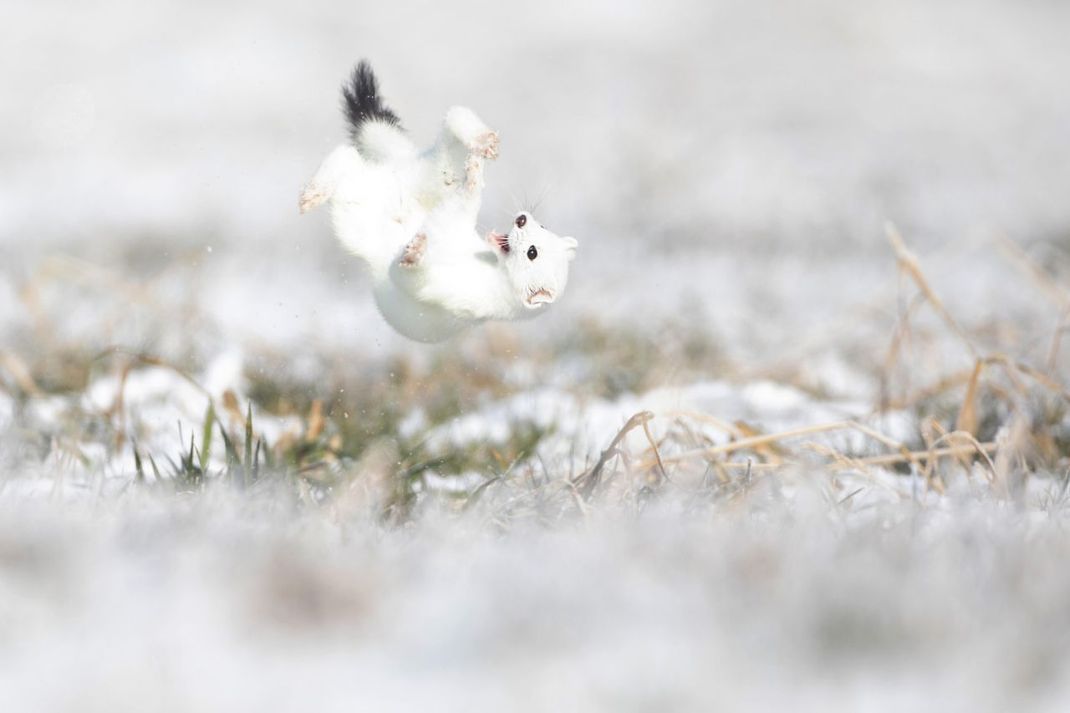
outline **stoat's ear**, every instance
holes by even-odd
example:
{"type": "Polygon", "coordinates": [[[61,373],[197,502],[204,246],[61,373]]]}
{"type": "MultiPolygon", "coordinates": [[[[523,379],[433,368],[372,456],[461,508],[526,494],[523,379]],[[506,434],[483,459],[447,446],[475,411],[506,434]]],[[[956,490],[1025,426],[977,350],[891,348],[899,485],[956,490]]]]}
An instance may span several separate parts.
{"type": "Polygon", "coordinates": [[[504,255],[508,253],[510,249],[509,240],[507,235],[499,233],[495,231],[491,231],[486,234],[485,239],[489,245],[493,248],[497,254],[504,255]]]}
{"type": "Polygon", "coordinates": [[[578,245],[578,241],[574,238],[569,236],[565,236],[561,238],[565,242],[566,253],[569,260],[574,259],[578,245]]]}

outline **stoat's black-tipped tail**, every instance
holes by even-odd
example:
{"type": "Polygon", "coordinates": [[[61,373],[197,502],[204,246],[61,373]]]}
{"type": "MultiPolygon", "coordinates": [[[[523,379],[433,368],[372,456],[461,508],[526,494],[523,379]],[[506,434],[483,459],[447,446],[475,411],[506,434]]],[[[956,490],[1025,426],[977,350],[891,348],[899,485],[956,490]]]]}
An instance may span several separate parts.
{"type": "Polygon", "coordinates": [[[362,59],[354,69],[350,78],[342,87],[343,103],[343,110],[350,127],[351,136],[356,139],[364,122],[373,120],[387,123],[400,129],[400,121],[397,115],[384,104],[378,92],[378,83],[370,64],[362,59]]]}

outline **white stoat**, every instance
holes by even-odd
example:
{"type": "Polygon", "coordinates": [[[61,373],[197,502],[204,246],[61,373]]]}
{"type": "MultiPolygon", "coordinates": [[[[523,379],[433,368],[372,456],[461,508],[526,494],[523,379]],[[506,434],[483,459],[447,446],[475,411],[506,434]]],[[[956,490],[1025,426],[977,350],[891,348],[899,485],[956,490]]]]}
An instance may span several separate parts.
{"type": "Polygon", "coordinates": [[[546,230],[529,212],[518,213],[508,234],[491,233],[481,239],[475,227],[483,185],[483,162],[497,157],[499,138],[469,108],[453,107],[447,113],[436,143],[421,153],[400,128],[397,116],[381,102],[375,77],[367,63],[361,61],[343,90],[345,113],[351,128],[352,141],[331,152],[302,192],[299,205],[302,213],[329,200],[333,230],[340,241],[370,267],[375,301],[386,321],[403,335],[424,342],[442,341],[473,324],[488,320],[524,319],[540,314],[564,292],[577,241],[546,230]]]}

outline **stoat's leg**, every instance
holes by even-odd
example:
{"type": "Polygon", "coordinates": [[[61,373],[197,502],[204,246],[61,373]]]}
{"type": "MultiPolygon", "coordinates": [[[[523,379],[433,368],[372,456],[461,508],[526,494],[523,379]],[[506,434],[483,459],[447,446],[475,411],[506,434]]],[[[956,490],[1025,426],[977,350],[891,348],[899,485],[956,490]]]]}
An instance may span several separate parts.
{"type": "Polygon", "coordinates": [[[299,198],[299,211],[304,213],[320,205],[332,196],[340,180],[347,172],[360,165],[361,159],[356,149],[350,145],[344,145],[338,147],[331,152],[322,163],[316,173],[303,189],[299,198]]]}
{"type": "Polygon", "coordinates": [[[500,141],[497,133],[490,129],[474,112],[464,107],[453,107],[447,112],[444,129],[463,147],[460,152],[464,157],[464,189],[470,195],[481,189],[483,185],[483,171],[485,160],[498,158],[500,141]]]}
{"type": "Polygon", "coordinates": [[[419,266],[426,252],[427,240],[427,235],[421,232],[416,234],[404,247],[398,263],[402,268],[412,269],[419,266]]]}
{"type": "Polygon", "coordinates": [[[453,107],[446,113],[445,124],[446,128],[472,153],[488,159],[494,159],[498,158],[499,140],[497,133],[492,130],[471,110],[465,107],[453,107]]]}

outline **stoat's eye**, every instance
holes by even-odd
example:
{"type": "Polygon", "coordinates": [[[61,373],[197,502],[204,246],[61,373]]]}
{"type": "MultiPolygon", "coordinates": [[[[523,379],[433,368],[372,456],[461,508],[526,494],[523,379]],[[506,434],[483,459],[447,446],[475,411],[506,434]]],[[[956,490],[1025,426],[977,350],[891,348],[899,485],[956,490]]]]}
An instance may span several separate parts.
{"type": "Polygon", "coordinates": [[[537,248],[533,245],[529,247],[527,252],[527,256],[529,260],[533,261],[537,258],[538,254],[537,248]]]}
{"type": "Polygon", "coordinates": [[[527,215],[521,214],[516,218],[515,223],[518,228],[522,228],[526,225],[527,219],[527,215]]]}

